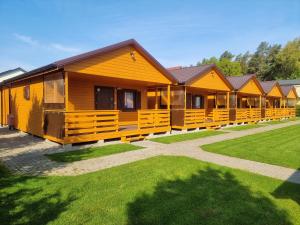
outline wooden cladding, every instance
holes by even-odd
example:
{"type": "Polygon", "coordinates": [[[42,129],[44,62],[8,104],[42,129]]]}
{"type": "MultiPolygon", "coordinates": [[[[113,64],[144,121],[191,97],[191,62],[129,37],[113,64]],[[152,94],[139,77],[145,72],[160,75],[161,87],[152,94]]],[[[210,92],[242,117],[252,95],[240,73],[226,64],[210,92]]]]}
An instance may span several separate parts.
{"type": "Polygon", "coordinates": [[[63,73],[61,72],[56,72],[58,73],[53,73],[45,76],[44,79],[44,103],[48,104],[51,103],[57,104],[60,103],[64,103],[64,82],[63,73]]]}

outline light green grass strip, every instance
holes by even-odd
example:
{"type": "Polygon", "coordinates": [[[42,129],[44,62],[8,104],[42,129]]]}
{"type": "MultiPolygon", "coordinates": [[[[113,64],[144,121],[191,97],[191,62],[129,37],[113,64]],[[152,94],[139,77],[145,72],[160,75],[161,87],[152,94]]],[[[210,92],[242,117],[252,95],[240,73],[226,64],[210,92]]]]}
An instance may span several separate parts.
{"type": "Polygon", "coordinates": [[[272,164],[298,169],[300,168],[300,125],[294,125],[283,128],[277,129],[270,131],[253,135],[251,135],[231,140],[224,141],[212,144],[201,146],[204,150],[216,153],[240,158],[272,164]]]}

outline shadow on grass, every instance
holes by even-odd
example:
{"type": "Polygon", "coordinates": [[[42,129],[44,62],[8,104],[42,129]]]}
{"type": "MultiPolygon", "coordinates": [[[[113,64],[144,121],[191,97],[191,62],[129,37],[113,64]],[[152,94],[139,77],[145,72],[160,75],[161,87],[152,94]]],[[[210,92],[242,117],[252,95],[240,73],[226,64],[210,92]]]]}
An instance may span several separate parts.
{"type": "Polygon", "coordinates": [[[181,179],[165,181],[158,184],[153,194],[146,193],[142,194],[132,202],[128,204],[127,213],[128,211],[128,225],[159,224],[190,224],[188,225],[197,224],[269,224],[291,224],[285,211],[276,207],[271,200],[267,198],[261,193],[254,192],[250,191],[248,187],[243,185],[230,173],[225,173],[215,169],[207,168],[206,170],[200,171],[186,180],[181,179]]]}
{"type": "Polygon", "coordinates": [[[35,225],[45,224],[56,219],[62,212],[66,210],[68,205],[76,198],[72,196],[62,196],[60,192],[54,191],[48,192],[44,192],[42,184],[46,184],[42,180],[46,178],[40,177],[33,177],[9,175],[7,172],[1,174],[0,179],[0,218],[1,224],[28,224],[35,225]]]}
{"type": "MultiPolygon", "coordinates": [[[[299,206],[300,204],[300,184],[296,184],[286,181],[282,183],[272,194],[274,197],[284,199],[290,199],[297,203],[299,206]]],[[[300,177],[300,167],[298,170],[299,172],[293,174],[289,179],[291,180],[298,179],[299,181],[300,177]]]]}

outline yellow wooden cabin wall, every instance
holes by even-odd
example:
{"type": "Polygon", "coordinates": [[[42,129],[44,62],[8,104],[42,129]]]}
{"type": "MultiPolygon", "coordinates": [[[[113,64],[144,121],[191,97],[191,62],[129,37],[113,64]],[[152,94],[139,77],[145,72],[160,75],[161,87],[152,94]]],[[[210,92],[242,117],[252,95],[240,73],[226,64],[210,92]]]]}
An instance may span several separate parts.
{"type": "Polygon", "coordinates": [[[15,118],[15,127],[20,130],[26,132],[39,136],[43,136],[43,77],[33,78],[33,79],[20,82],[13,84],[11,90],[11,112],[15,118]],[[26,85],[30,85],[30,99],[26,100],[24,97],[24,88],[26,85]]]}
{"type": "MultiPolygon", "coordinates": [[[[69,76],[68,107],[69,111],[80,110],[95,110],[95,86],[105,86],[118,88],[129,89],[133,89],[141,92],[141,109],[147,109],[147,87],[138,86],[134,84],[131,84],[125,81],[120,80],[117,82],[105,77],[92,77],[88,75],[83,74],[79,75],[70,73],[69,76]]],[[[127,121],[137,121],[137,112],[120,112],[120,116],[119,120],[122,122],[127,121]]],[[[115,109],[117,109],[117,104],[115,104],[115,109]]]]}
{"type": "Polygon", "coordinates": [[[201,76],[196,80],[191,83],[190,86],[193,87],[205,89],[215,90],[226,91],[230,91],[230,88],[222,78],[221,75],[214,70],[212,70],[201,76]]]}
{"type": "Polygon", "coordinates": [[[275,85],[268,94],[267,96],[274,97],[282,97],[281,91],[280,90],[278,86],[276,85],[275,85]]]}
{"type": "Polygon", "coordinates": [[[127,46],[111,52],[98,56],[92,57],[77,63],[75,63],[65,67],[66,72],[67,71],[90,74],[117,78],[132,79],[132,80],[152,82],[166,84],[171,84],[171,81],[166,77],[144,57],[132,46],[127,46]],[[131,56],[133,52],[134,57],[131,56]]]}
{"type": "Polygon", "coordinates": [[[1,125],[7,125],[7,117],[9,113],[9,88],[5,87],[2,88],[1,97],[2,101],[2,105],[0,105],[1,111],[0,109],[1,115],[0,122],[1,124],[1,120],[3,124],[1,125]],[[1,119],[2,117],[2,121],[1,119]]]}
{"type": "Polygon", "coordinates": [[[238,91],[241,93],[250,94],[257,95],[261,95],[263,94],[257,84],[253,79],[251,79],[238,91]]]}

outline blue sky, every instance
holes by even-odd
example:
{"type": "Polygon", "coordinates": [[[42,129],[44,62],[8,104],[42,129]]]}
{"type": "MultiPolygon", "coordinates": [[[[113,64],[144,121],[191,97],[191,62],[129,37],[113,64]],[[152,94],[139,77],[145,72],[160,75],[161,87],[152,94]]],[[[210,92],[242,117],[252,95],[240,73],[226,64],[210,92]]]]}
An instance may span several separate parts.
{"type": "Polygon", "coordinates": [[[141,44],[159,61],[166,67],[195,64],[204,57],[219,56],[224,50],[229,50],[235,54],[249,50],[253,52],[261,41],[283,44],[288,41],[300,36],[300,0],[233,0],[179,1],[173,0],[169,1],[141,0],[136,1],[74,0],[48,0],[28,0],[24,1],[0,0],[0,72],[9,69],[20,66],[28,70],[45,65],[60,59],[128,39],[134,38],[141,44]]]}

